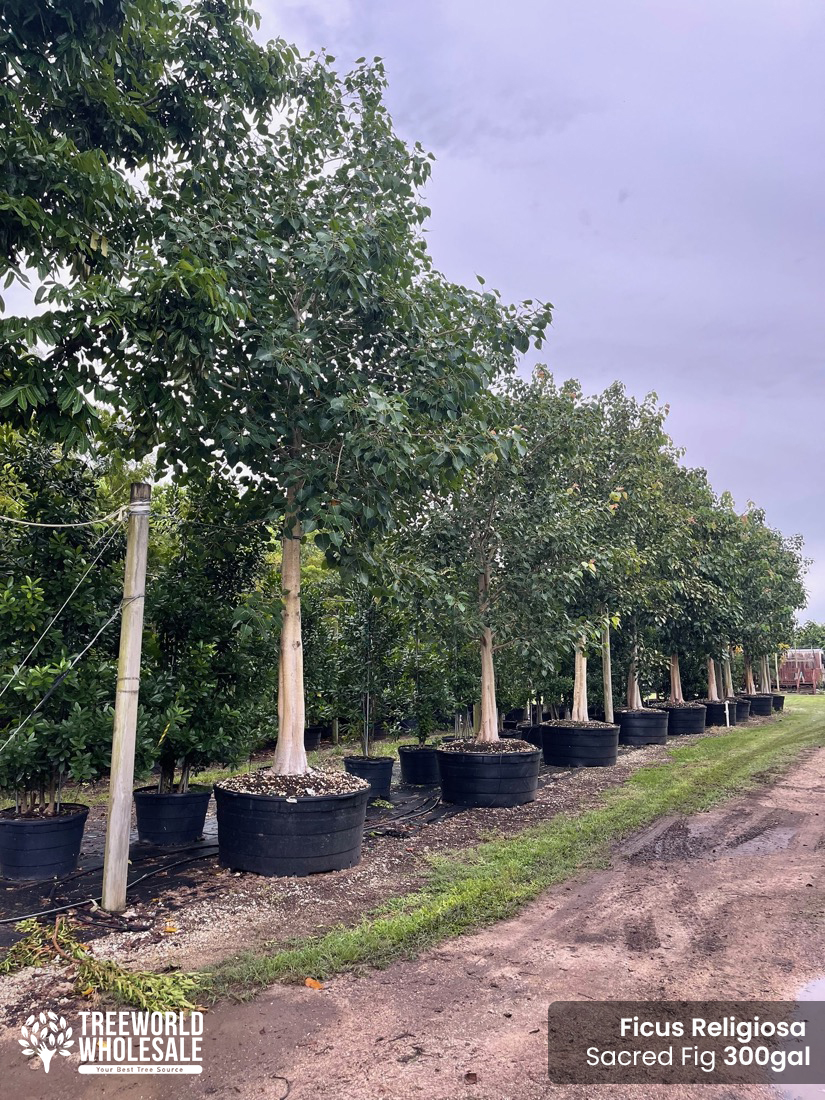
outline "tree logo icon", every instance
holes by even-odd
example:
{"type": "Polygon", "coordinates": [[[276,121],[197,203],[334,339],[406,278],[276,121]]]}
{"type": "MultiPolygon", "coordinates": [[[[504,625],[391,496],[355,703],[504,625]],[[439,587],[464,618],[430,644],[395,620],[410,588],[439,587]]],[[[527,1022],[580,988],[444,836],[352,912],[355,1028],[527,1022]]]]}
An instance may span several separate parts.
{"type": "Polygon", "coordinates": [[[49,1072],[51,1061],[56,1053],[68,1058],[71,1052],[69,1048],[73,1046],[72,1028],[67,1027],[65,1018],[52,1011],[40,1012],[39,1016],[31,1015],[20,1029],[23,1037],[18,1041],[23,1049],[22,1053],[27,1057],[37,1056],[43,1064],[45,1072],[49,1072]]]}

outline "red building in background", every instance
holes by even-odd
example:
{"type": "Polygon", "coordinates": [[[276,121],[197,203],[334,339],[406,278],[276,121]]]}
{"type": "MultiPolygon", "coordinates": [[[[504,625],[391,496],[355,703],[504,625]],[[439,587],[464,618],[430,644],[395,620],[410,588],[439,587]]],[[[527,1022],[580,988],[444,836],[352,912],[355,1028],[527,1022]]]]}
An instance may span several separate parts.
{"type": "Polygon", "coordinates": [[[822,649],[790,649],[783,655],[779,669],[780,688],[807,693],[815,693],[822,684],[825,677],[825,669],[822,649]]]}

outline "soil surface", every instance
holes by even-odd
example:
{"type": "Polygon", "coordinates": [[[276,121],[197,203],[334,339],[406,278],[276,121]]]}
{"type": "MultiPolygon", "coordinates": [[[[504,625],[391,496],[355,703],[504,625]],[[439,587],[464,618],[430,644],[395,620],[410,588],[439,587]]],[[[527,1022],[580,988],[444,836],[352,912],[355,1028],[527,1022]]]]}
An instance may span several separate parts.
{"type": "Polygon", "coordinates": [[[221,1005],[206,1016],[204,1070],[202,1077],[97,1077],[92,1082],[74,1073],[76,1058],[63,1059],[48,1078],[21,1058],[13,1034],[0,1044],[4,1092],[18,1100],[84,1100],[92,1095],[136,1100],[218,1097],[312,1100],[324,1096],[340,1100],[558,1100],[647,1100],[651,1096],[665,1100],[732,1100],[779,1095],[757,1087],[551,1088],[546,1078],[546,1009],[552,1000],[607,999],[788,999],[825,970],[825,750],[816,750],[781,779],[703,814],[664,819],[630,839],[616,852],[611,866],[551,889],[512,919],[382,971],[337,978],[321,989],[277,985],[250,1003],[221,1005]]]}

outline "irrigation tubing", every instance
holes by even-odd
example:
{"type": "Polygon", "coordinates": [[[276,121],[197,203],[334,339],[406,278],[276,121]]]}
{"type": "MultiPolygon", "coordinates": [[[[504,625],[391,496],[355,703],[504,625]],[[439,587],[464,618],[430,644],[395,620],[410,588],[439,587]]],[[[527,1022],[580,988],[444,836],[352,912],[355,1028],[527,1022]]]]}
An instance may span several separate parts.
{"type": "MultiPolygon", "coordinates": [[[[14,923],[43,916],[47,916],[83,906],[87,904],[99,905],[101,897],[94,898],[90,897],[81,900],[27,914],[0,919],[0,925],[14,923]]],[[[162,866],[145,873],[127,884],[127,891],[139,883],[158,874],[176,867],[192,863],[216,855],[218,845],[213,845],[211,851],[203,851],[197,855],[162,866]]]]}

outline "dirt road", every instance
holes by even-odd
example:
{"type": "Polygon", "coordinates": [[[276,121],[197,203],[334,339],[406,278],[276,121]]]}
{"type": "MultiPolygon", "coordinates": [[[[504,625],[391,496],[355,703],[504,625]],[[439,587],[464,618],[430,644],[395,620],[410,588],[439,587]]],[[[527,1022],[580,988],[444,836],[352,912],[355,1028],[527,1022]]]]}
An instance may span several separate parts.
{"type": "MultiPolygon", "coordinates": [[[[323,990],[278,986],[248,1005],[224,1005],[207,1016],[204,1068],[202,1078],[127,1077],[90,1079],[77,1076],[74,1058],[54,1066],[50,1077],[26,1063],[11,1040],[0,1049],[4,1094],[19,1100],[103,1096],[137,1100],[173,1097],[363,1100],[537,1100],[548,1097],[642,1097],[638,1089],[551,1089],[546,1078],[546,1014],[549,1001],[561,999],[730,999],[785,998],[825,972],[825,750],[817,750],[780,781],[692,818],[664,820],[623,846],[610,868],[549,891],[513,919],[376,974],[336,979],[323,990]]],[[[717,1100],[768,1094],[766,1089],[643,1089],[666,1100],[687,1096],[717,1100]]]]}

